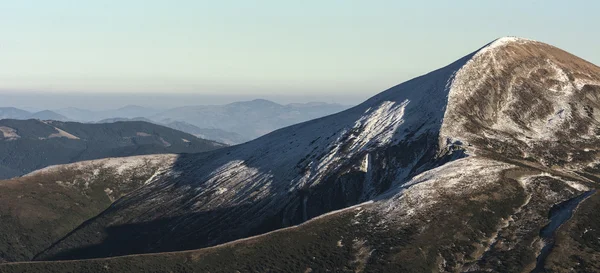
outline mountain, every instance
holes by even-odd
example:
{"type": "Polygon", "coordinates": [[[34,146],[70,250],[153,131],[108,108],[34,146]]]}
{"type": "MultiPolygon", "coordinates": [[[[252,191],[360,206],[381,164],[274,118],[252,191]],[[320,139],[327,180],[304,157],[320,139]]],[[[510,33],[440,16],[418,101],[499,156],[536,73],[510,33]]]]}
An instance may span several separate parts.
{"type": "Polygon", "coordinates": [[[67,121],[70,119],[66,117],[55,112],[48,110],[44,110],[39,112],[34,113],[27,117],[27,119],[49,120],[63,121],[67,121]]]}
{"type": "Polygon", "coordinates": [[[99,118],[101,118],[102,114],[97,112],[85,109],[82,109],[74,107],[69,107],[65,108],[54,110],[55,112],[64,116],[70,119],[70,120],[83,122],[90,121],[94,121],[98,119],[99,118]]]}
{"type": "Polygon", "coordinates": [[[270,101],[262,99],[240,102],[223,105],[193,106],[188,106],[171,109],[150,117],[150,119],[167,124],[176,121],[182,121],[193,125],[200,128],[213,128],[236,133],[248,139],[252,139],[286,126],[339,112],[348,108],[348,106],[336,104],[324,104],[320,103],[306,104],[295,104],[283,105],[270,101]]]}
{"type": "Polygon", "coordinates": [[[48,110],[38,111],[40,112],[31,113],[27,111],[12,107],[0,107],[0,120],[5,119],[14,119],[21,120],[30,119],[49,120],[66,121],[70,120],[69,118],[53,111],[48,110]]]}
{"type": "Polygon", "coordinates": [[[24,119],[32,115],[31,114],[31,113],[27,111],[12,107],[0,107],[0,119],[24,119]]]}
{"type": "Polygon", "coordinates": [[[101,120],[95,123],[112,123],[117,122],[136,121],[140,121],[157,124],[157,123],[153,121],[143,117],[129,118],[123,118],[118,117],[114,118],[110,118],[101,120]]]}
{"type": "Polygon", "coordinates": [[[108,124],[86,124],[71,122],[45,121],[35,120],[0,120],[0,178],[8,178],[18,176],[46,166],[109,157],[162,153],[190,153],[201,152],[219,148],[225,145],[216,142],[200,139],[194,136],[165,127],[145,122],[120,122],[108,124]]]}
{"type": "MultiPolygon", "coordinates": [[[[553,46],[531,40],[508,37],[499,39],[445,67],[391,88],[354,107],[339,113],[280,129],[247,143],[204,153],[182,155],[143,184],[36,255],[35,260],[41,262],[0,265],[3,272],[117,271],[182,272],[497,272],[596,272],[600,267],[599,225],[600,194],[596,193],[600,180],[600,68],[553,46]]],[[[20,251],[9,244],[7,253],[20,251]]]]}
{"type": "Polygon", "coordinates": [[[200,138],[211,140],[230,145],[234,145],[248,141],[249,139],[243,136],[236,133],[225,131],[220,129],[212,128],[200,128],[191,124],[185,122],[175,121],[164,125],[164,126],[192,134],[200,138]]]}
{"type": "Polygon", "coordinates": [[[105,112],[104,114],[107,118],[110,117],[135,118],[138,117],[149,117],[159,113],[161,111],[156,109],[145,107],[134,105],[128,105],[117,109],[105,112]]]}
{"type": "Polygon", "coordinates": [[[194,135],[199,138],[210,140],[229,145],[233,145],[241,143],[248,141],[249,140],[240,135],[235,133],[229,132],[223,130],[211,128],[200,128],[185,122],[175,121],[166,124],[162,124],[142,117],[138,117],[136,118],[113,118],[101,120],[95,123],[109,123],[125,121],[141,121],[153,123],[161,125],[180,131],[194,135]]]}

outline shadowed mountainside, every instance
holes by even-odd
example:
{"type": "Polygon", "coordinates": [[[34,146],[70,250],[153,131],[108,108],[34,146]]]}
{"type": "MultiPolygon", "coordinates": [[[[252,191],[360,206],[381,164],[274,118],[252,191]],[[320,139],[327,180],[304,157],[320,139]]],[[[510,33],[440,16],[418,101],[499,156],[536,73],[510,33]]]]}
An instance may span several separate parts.
{"type": "Polygon", "coordinates": [[[0,181],[0,262],[32,260],[35,255],[41,252],[66,235],[85,221],[92,218],[107,208],[116,200],[141,186],[156,173],[172,164],[176,160],[176,155],[149,155],[132,157],[103,159],[49,167],[21,177],[8,180],[0,181]]]}

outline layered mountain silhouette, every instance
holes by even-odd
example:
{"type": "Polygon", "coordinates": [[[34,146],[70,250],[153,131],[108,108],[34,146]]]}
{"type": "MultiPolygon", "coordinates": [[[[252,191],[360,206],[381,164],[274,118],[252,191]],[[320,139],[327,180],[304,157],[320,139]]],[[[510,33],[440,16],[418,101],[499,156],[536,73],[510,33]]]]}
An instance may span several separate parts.
{"type": "Polygon", "coordinates": [[[236,102],[224,105],[208,105],[179,107],[162,112],[148,118],[163,124],[168,124],[179,121],[187,123],[203,129],[218,129],[227,132],[231,132],[243,136],[246,140],[250,140],[283,127],[336,113],[348,108],[348,106],[336,104],[318,103],[294,104],[282,105],[268,100],[260,99],[250,101],[236,102]]]}
{"type": "Polygon", "coordinates": [[[0,107],[0,119],[25,119],[31,116],[33,114],[29,112],[24,110],[12,107],[0,107]]]}
{"type": "Polygon", "coordinates": [[[66,117],[53,111],[48,110],[44,110],[39,112],[34,113],[28,117],[26,118],[30,119],[47,120],[65,121],[67,121],[70,119],[66,117]]]}
{"type": "Polygon", "coordinates": [[[245,142],[250,139],[236,133],[225,131],[220,129],[212,128],[200,128],[196,126],[186,122],[178,121],[172,121],[168,123],[164,124],[145,118],[141,117],[135,118],[113,118],[101,120],[95,123],[111,123],[115,122],[138,121],[143,121],[157,124],[194,135],[195,136],[204,139],[216,141],[221,143],[229,145],[233,145],[245,142]]]}
{"type": "Polygon", "coordinates": [[[183,132],[186,132],[192,134],[200,138],[212,140],[220,142],[226,144],[231,145],[243,143],[250,140],[250,137],[245,137],[237,133],[226,131],[221,129],[213,128],[201,128],[186,122],[178,121],[173,121],[163,125],[183,132]]]}
{"type": "Polygon", "coordinates": [[[293,103],[285,105],[262,99],[250,100],[221,105],[208,105],[188,106],[162,110],[134,105],[129,105],[116,109],[95,111],[73,107],[58,109],[53,111],[47,110],[34,113],[12,107],[0,107],[0,119],[29,119],[71,121],[90,123],[109,123],[119,121],[144,121],[162,125],[189,133],[202,138],[232,145],[242,143],[283,127],[332,114],[349,108],[349,106],[319,102],[303,103],[293,103]]]}
{"type": "Polygon", "coordinates": [[[212,150],[226,146],[223,144],[198,138],[192,135],[169,128],[145,122],[119,122],[107,124],[86,124],[71,122],[28,120],[15,120],[5,119],[0,121],[0,179],[4,179],[19,176],[47,166],[101,158],[163,153],[192,153],[212,150]]]}
{"type": "MultiPolygon", "coordinates": [[[[162,164],[144,183],[34,256],[35,263],[0,264],[0,272],[44,271],[48,272],[79,271],[218,272],[544,272],[596,271],[600,269],[599,250],[600,224],[596,221],[600,207],[600,197],[596,192],[600,178],[600,161],[597,150],[600,145],[600,68],[562,50],[540,42],[508,36],[497,40],[445,67],[386,90],[357,106],[336,114],[284,128],[243,144],[203,153],[181,155],[172,162],[162,164]]],[[[42,184],[56,180],[56,170],[36,175],[36,182],[42,184]]],[[[5,253],[21,253],[25,251],[10,244],[5,253]]],[[[7,262],[31,255],[11,255],[7,262]]]]}
{"type": "Polygon", "coordinates": [[[47,120],[68,121],[69,119],[67,117],[50,110],[46,110],[33,113],[27,111],[12,107],[0,107],[0,119],[32,119],[47,120]]]}

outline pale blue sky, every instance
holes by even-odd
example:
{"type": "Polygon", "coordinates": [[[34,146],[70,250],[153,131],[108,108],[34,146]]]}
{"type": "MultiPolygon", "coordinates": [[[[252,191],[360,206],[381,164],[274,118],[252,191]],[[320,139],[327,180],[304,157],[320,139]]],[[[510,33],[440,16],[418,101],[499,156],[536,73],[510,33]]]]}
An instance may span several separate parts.
{"type": "Polygon", "coordinates": [[[279,95],[302,92],[317,98],[321,95],[364,98],[399,83],[447,64],[500,36],[520,36],[543,41],[560,47],[594,63],[600,64],[600,23],[598,19],[599,1],[440,1],[199,1],[106,0],[100,1],[32,0],[0,0],[0,92],[98,92],[223,94],[252,96],[279,95]]]}

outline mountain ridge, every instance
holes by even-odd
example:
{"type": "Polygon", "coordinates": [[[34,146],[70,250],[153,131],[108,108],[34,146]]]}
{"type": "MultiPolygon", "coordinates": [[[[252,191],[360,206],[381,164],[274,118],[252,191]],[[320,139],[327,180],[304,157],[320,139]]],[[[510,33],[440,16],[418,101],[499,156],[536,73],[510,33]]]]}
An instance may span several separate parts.
{"type": "Polygon", "coordinates": [[[3,167],[0,173],[0,178],[4,179],[21,175],[45,166],[106,157],[125,156],[152,153],[200,152],[223,147],[223,144],[201,139],[189,134],[177,131],[173,129],[151,123],[139,122],[104,124],[87,124],[71,122],[28,120],[18,120],[2,119],[0,123],[0,162],[3,167]]]}
{"type": "Polygon", "coordinates": [[[32,114],[32,115],[27,118],[29,119],[48,120],[65,121],[69,121],[69,117],[68,119],[67,117],[50,110],[44,110],[32,114]]]}
{"type": "Polygon", "coordinates": [[[13,107],[0,107],[0,119],[18,119],[30,116],[32,114],[28,111],[13,107]]]}

